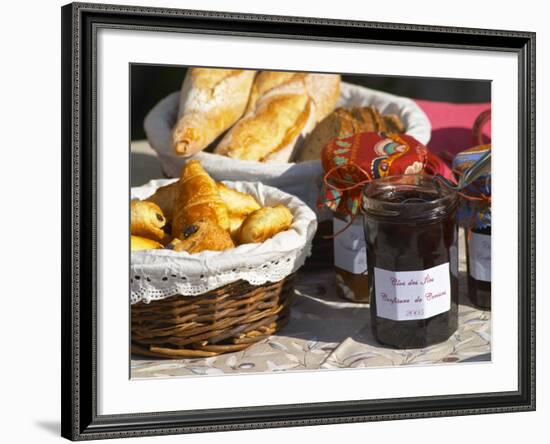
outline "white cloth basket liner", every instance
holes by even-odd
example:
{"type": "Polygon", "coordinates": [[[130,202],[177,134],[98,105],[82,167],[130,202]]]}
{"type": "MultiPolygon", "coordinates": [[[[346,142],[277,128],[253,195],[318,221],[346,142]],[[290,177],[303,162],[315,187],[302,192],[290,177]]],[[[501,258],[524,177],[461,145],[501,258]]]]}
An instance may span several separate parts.
{"type": "MultiPolygon", "coordinates": [[[[239,191],[246,192],[254,196],[262,206],[286,205],[293,214],[293,222],[289,230],[280,233],[260,244],[243,244],[225,251],[206,251],[192,255],[186,252],[177,252],[167,249],[136,251],[131,252],[130,279],[131,304],[141,301],[148,303],[152,300],[163,299],[177,294],[191,296],[204,293],[242,279],[253,285],[260,285],[270,282],[276,282],[293,273],[299,269],[311,252],[311,243],[317,227],[316,215],[306,204],[299,199],[278,189],[255,182],[239,182],[223,181],[229,186],[239,191]]],[[[144,186],[132,188],[131,198],[144,199],[151,195],[159,187],[175,181],[177,179],[161,179],[151,181],[144,186]]]]}

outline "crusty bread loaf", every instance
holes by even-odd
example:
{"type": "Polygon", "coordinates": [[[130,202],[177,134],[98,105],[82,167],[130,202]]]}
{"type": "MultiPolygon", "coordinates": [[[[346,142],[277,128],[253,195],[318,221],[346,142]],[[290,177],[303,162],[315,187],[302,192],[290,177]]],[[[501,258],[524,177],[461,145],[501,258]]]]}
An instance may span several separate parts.
{"type": "Polygon", "coordinates": [[[191,68],[188,72],[182,86],[180,97],[180,103],[177,122],[172,133],[172,146],[177,155],[190,156],[202,150],[236,122],[243,114],[249,99],[252,84],[256,71],[250,70],[239,70],[191,68]]]}
{"type": "Polygon", "coordinates": [[[257,104],[259,98],[266,95],[270,91],[285,85],[285,90],[282,92],[293,93],[304,93],[302,82],[303,80],[303,74],[294,72],[260,71],[255,78],[251,90],[250,98],[247,106],[246,113],[253,112],[257,104]]]}
{"type": "Polygon", "coordinates": [[[401,133],[405,132],[405,127],[397,115],[383,115],[373,106],[367,107],[357,107],[348,109],[344,108],[338,108],[323,119],[307,137],[296,156],[296,161],[305,161],[319,159],[323,148],[329,141],[335,138],[340,137],[350,136],[356,133],[369,131],[380,132],[382,131],[396,133],[401,133]]]}
{"type": "Polygon", "coordinates": [[[288,161],[293,154],[294,149],[303,137],[312,130],[319,117],[333,109],[339,96],[340,76],[331,75],[285,72],[263,71],[256,76],[245,115],[228,131],[214,152],[234,158],[259,161],[288,161]],[[325,88],[318,92],[317,88],[325,88]]]}
{"type": "Polygon", "coordinates": [[[301,93],[305,92],[313,102],[315,115],[315,119],[318,123],[331,112],[333,111],[339,97],[341,80],[340,75],[315,73],[272,71],[261,71],[256,77],[253,85],[249,103],[247,107],[247,112],[254,108],[259,97],[264,96],[271,91],[278,93],[289,92],[297,92],[301,93]]]}
{"type": "Polygon", "coordinates": [[[340,95],[340,87],[341,79],[340,75],[328,74],[310,73],[305,76],[305,85],[308,93],[314,104],[316,120],[318,123],[333,111],[340,95]]]}
{"type": "Polygon", "coordinates": [[[216,148],[215,153],[238,159],[262,161],[271,154],[288,145],[302,130],[308,120],[311,111],[309,99],[306,94],[283,94],[279,95],[272,95],[264,99],[259,100],[254,112],[247,115],[235,125],[216,148]]]}
{"type": "Polygon", "coordinates": [[[309,99],[302,79],[288,73],[275,73],[271,75],[266,75],[271,72],[261,72],[255,80],[246,113],[228,132],[215,149],[215,153],[238,159],[248,160],[263,161],[271,154],[284,148],[292,142],[301,132],[310,118],[312,111],[309,99]]]}
{"type": "Polygon", "coordinates": [[[389,114],[391,115],[384,115],[383,117],[387,132],[396,133],[404,133],[406,130],[405,126],[398,116],[394,114],[389,114]]]}

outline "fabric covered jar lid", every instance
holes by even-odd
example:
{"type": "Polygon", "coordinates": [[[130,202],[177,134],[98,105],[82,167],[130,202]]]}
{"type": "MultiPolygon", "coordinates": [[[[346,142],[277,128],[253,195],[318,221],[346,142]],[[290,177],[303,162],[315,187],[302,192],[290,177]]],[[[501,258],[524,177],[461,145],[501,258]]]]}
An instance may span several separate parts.
{"type": "MultiPolygon", "coordinates": [[[[458,215],[460,224],[480,229],[485,228],[491,225],[491,173],[489,168],[488,171],[484,173],[470,185],[463,190],[460,197],[462,197],[458,215]]],[[[491,150],[491,144],[486,144],[473,147],[465,150],[457,154],[453,161],[453,170],[458,177],[463,174],[468,170],[484,155],[491,150]]]]}
{"type": "Polygon", "coordinates": [[[324,171],[323,188],[320,195],[318,205],[327,207],[333,211],[354,215],[359,211],[361,202],[363,186],[372,180],[403,174],[441,174],[450,179],[454,180],[450,168],[423,144],[410,135],[370,132],[362,132],[346,137],[336,138],[330,141],[324,148],[322,152],[322,163],[324,171]]]}

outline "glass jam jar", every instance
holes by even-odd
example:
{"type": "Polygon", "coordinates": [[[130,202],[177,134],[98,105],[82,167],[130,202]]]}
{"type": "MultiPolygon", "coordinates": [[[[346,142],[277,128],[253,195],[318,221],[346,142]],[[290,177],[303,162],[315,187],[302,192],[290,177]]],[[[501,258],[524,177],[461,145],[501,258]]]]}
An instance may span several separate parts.
{"type": "Polygon", "coordinates": [[[343,215],[339,213],[334,213],[333,222],[334,264],[336,283],[336,292],[339,297],[355,302],[368,303],[369,299],[365,240],[363,216],[359,213],[352,221],[351,216],[343,215]]]}
{"type": "Polygon", "coordinates": [[[483,228],[465,228],[466,254],[468,276],[467,283],[469,300],[476,306],[483,309],[490,310],[491,306],[491,225],[483,228]]]}
{"type": "Polygon", "coordinates": [[[402,349],[424,347],[445,341],[456,331],[458,323],[458,232],[456,220],[457,194],[433,183],[432,175],[401,175],[374,180],[364,188],[363,206],[365,213],[365,231],[372,331],[375,337],[380,343],[402,349]]]}

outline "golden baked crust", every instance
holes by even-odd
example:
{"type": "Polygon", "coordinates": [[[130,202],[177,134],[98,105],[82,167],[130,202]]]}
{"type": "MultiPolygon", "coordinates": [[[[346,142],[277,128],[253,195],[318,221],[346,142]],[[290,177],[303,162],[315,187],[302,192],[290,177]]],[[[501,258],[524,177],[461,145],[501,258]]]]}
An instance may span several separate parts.
{"type": "Polygon", "coordinates": [[[332,112],[334,109],[340,96],[340,91],[341,79],[340,75],[332,74],[324,74],[312,73],[305,76],[305,83],[306,89],[315,106],[314,105],[316,121],[319,122],[332,112]]]}
{"type": "Polygon", "coordinates": [[[177,181],[167,185],[160,187],[156,190],[154,194],[145,199],[145,201],[154,203],[159,206],[163,213],[167,221],[167,223],[171,223],[174,208],[178,190],[178,183],[177,181]]]}
{"type": "Polygon", "coordinates": [[[207,250],[212,251],[221,251],[236,247],[229,233],[223,229],[215,222],[210,219],[196,221],[186,226],[182,231],[182,235],[178,238],[173,239],[167,247],[176,251],[186,251],[192,254],[207,250]]]}
{"type": "Polygon", "coordinates": [[[165,234],[162,228],[164,227],[166,220],[160,207],[154,203],[137,200],[133,200],[130,202],[131,216],[131,223],[130,230],[131,234],[161,241],[165,234]]]}
{"type": "Polygon", "coordinates": [[[250,70],[237,70],[192,68],[188,71],[181,90],[178,120],[172,132],[172,146],[177,155],[190,156],[202,150],[236,122],[243,114],[247,105],[253,81],[256,71],[250,70]]]}
{"type": "Polygon", "coordinates": [[[254,84],[257,89],[257,93],[260,95],[264,95],[271,90],[293,80],[301,80],[306,74],[297,72],[277,71],[266,71],[268,70],[259,72],[256,78],[254,84]]]}
{"type": "Polygon", "coordinates": [[[283,88],[290,89],[294,88],[301,92],[303,87],[313,103],[315,111],[315,118],[318,123],[321,120],[334,110],[340,94],[341,76],[336,74],[307,73],[303,72],[262,71],[257,74],[254,82],[249,103],[247,107],[247,112],[254,107],[259,97],[263,96],[275,90],[283,88]]]}
{"type": "Polygon", "coordinates": [[[292,155],[294,146],[298,143],[298,136],[309,132],[315,123],[333,110],[340,93],[340,75],[293,72],[262,71],[256,76],[245,115],[230,129],[215,149],[215,153],[239,159],[262,161],[288,161],[292,155]]]}
{"type": "Polygon", "coordinates": [[[246,218],[241,227],[238,237],[240,243],[260,243],[272,237],[279,232],[287,230],[291,226],[293,219],[292,214],[288,208],[283,205],[278,205],[274,207],[264,207],[252,213],[246,218]]]}
{"type": "Polygon", "coordinates": [[[138,251],[152,249],[157,249],[164,248],[162,244],[154,240],[145,238],[140,236],[131,235],[131,251],[138,251]]]}
{"type": "Polygon", "coordinates": [[[243,223],[246,218],[246,216],[242,215],[230,215],[230,227],[229,231],[232,238],[237,245],[239,241],[239,236],[241,227],[243,223]]]}
{"type": "Polygon", "coordinates": [[[260,71],[256,76],[252,87],[250,97],[245,114],[253,112],[257,105],[259,99],[270,93],[274,93],[289,94],[287,93],[301,94],[306,93],[304,86],[304,80],[305,74],[296,72],[272,71],[260,71]]]}
{"type": "Polygon", "coordinates": [[[235,216],[245,216],[261,207],[254,197],[249,194],[235,190],[218,181],[217,186],[221,198],[227,206],[228,213],[230,217],[235,216]]]}
{"type": "Polygon", "coordinates": [[[202,167],[201,163],[197,160],[192,160],[185,165],[182,169],[180,180],[178,182],[178,194],[174,211],[172,225],[172,235],[180,238],[185,227],[199,220],[209,219],[218,224],[225,230],[229,230],[229,220],[227,207],[221,198],[215,182],[202,167]]]}
{"type": "Polygon", "coordinates": [[[272,153],[282,148],[302,131],[310,111],[309,104],[309,97],[305,94],[282,94],[268,96],[258,100],[255,111],[242,118],[229,132],[215,149],[215,153],[238,159],[261,161],[272,153]]]}

